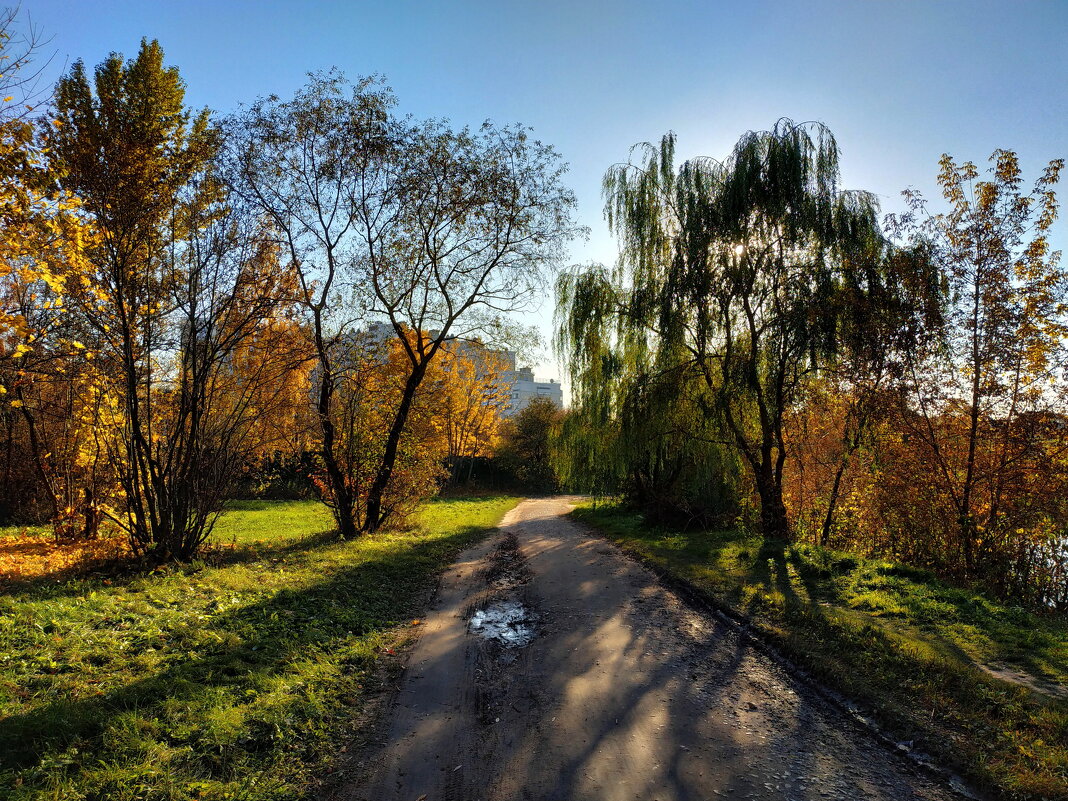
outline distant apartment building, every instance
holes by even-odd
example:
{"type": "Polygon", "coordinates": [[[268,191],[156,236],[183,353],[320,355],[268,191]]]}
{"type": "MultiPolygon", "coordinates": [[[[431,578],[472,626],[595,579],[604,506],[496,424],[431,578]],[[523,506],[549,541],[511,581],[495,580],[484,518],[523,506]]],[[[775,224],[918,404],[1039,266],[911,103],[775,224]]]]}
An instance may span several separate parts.
{"type": "Polygon", "coordinates": [[[525,408],[536,398],[547,398],[559,408],[563,408],[563,394],[561,384],[552,379],[539,381],[535,378],[532,368],[524,367],[517,370],[515,366],[515,356],[513,352],[506,351],[501,354],[508,362],[511,368],[503,375],[510,388],[509,404],[504,411],[504,416],[509,417],[516,415],[525,408]]]}
{"type": "MultiPolygon", "coordinates": [[[[478,341],[449,339],[447,346],[453,348],[478,364],[480,353],[489,353],[504,360],[506,368],[502,375],[502,381],[508,389],[508,404],[503,411],[504,416],[512,417],[527,407],[534,398],[548,398],[559,408],[563,408],[563,394],[561,384],[554,379],[544,380],[536,380],[531,367],[516,368],[516,352],[490,349],[478,341]]],[[[371,342],[380,345],[397,335],[391,325],[380,322],[372,322],[362,332],[371,342]]],[[[438,333],[431,330],[430,335],[434,336],[438,333]]]]}

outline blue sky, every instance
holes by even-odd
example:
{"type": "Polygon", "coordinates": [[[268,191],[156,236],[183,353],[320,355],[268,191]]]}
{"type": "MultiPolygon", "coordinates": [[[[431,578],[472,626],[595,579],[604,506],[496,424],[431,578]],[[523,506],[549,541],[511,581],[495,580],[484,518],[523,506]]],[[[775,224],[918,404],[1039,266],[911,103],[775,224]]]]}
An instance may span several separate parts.
{"type": "MultiPolygon", "coordinates": [[[[585,0],[418,2],[413,0],[272,2],[175,0],[24,0],[22,7],[57,52],[47,74],[54,79],[77,57],[92,67],[114,50],[132,57],[142,36],[159,39],[169,63],[178,66],[187,83],[187,103],[227,112],[259,95],[292,93],[309,71],[338,66],[350,76],[381,73],[399,96],[401,109],[414,115],[447,117],[459,124],[522,122],[559,150],[571,166],[569,180],[578,195],[581,221],[592,229],[590,241],[573,246],[572,261],[613,261],[616,251],[601,217],[600,179],[608,165],[626,158],[630,145],[677,131],[679,156],[725,155],[744,130],[769,128],[779,117],[826,122],[841,146],[844,184],[878,193],[887,211],[899,208],[899,192],[910,185],[934,197],[937,160],[943,152],[979,162],[1000,146],[1017,150],[1031,175],[1051,158],[1068,156],[1068,0],[803,0],[612,2],[585,0]]],[[[548,335],[552,304],[546,300],[540,313],[528,317],[548,335]]],[[[558,368],[546,357],[538,374],[553,375],[558,368]]],[[[1055,241],[1065,242],[1063,220],[1055,241]]]]}

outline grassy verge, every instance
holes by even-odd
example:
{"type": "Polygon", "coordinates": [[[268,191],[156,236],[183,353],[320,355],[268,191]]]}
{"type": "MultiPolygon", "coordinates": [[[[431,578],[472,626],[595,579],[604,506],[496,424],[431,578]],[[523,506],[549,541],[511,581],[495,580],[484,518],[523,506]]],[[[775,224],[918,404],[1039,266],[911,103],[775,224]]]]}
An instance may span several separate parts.
{"type": "Polygon", "coordinates": [[[897,564],[801,545],[764,544],[760,538],[732,531],[678,532],[644,526],[639,515],[612,506],[578,508],[572,515],[597,529],[646,562],[693,587],[717,603],[749,618],[756,628],[796,662],[834,688],[871,709],[882,726],[901,739],[953,766],[984,788],[1011,799],[1068,799],[1068,701],[994,678],[976,667],[978,663],[1004,665],[1042,682],[1068,684],[1068,621],[1001,605],[982,595],[945,585],[927,573],[897,564]]]}
{"type": "Polygon", "coordinates": [[[315,781],[351,737],[378,662],[403,638],[437,574],[463,549],[495,525],[516,499],[489,498],[428,503],[412,530],[375,535],[348,544],[336,541],[328,513],[315,503],[243,503],[223,516],[216,531],[216,566],[167,567],[150,574],[20,582],[0,591],[0,797],[14,801],[29,799],[221,799],[293,799],[315,781]]]}

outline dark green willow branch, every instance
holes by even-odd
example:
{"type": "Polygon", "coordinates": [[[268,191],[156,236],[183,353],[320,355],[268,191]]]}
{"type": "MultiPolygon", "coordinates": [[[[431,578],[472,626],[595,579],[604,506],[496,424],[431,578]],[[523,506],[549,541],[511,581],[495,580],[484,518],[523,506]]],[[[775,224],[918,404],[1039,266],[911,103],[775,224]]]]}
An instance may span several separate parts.
{"type": "Polygon", "coordinates": [[[839,189],[839,149],[829,130],[820,123],[796,124],[783,118],[769,131],[744,133],[727,159],[695,158],[675,167],[675,135],[631,149],[632,161],[612,167],[604,178],[605,216],[619,243],[620,256],[614,270],[593,266],[565,276],[559,281],[556,347],[569,369],[576,405],[590,425],[617,426],[619,438],[614,454],[599,457],[621,476],[664,443],[650,432],[676,429],[668,423],[680,413],[690,418],[698,436],[681,445],[690,459],[744,464],[750,486],[739,488],[739,495],[757,495],[762,529],[768,538],[787,539],[790,534],[781,493],[787,453],[784,420],[808,377],[826,371],[856,353],[879,351],[902,344],[901,331],[922,304],[905,290],[920,283],[894,273],[915,268],[921,261],[897,258],[879,228],[877,204],[872,194],[839,189]],[[637,426],[635,385],[651,386],[669,380],[676,392],[645,394],[637,426]],[[729,440],[730,455],[696,444],[697,440],[729,440]],[[866,331],[858,312],[893,322],[866,331]]]}

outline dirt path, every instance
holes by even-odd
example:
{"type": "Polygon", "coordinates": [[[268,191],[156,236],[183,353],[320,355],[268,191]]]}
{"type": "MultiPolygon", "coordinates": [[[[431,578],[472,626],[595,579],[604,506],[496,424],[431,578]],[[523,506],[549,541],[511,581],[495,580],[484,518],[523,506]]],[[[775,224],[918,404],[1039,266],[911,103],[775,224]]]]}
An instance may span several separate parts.
{"type": "Polygon", "coordinates": [[[383,734],[384,744],[367,756],[368,773],[358,786],[343,788],[336,798],[376,801],[637,800],[681,801],[685,799],[948,799],[957,797],[881,747],[725,625],[687,609],[646,570],[563,516],[569,508],[566,498],[524,501],[504,519],[500,535],[465,553],[447,574],[415,648],[383,734]]]}

